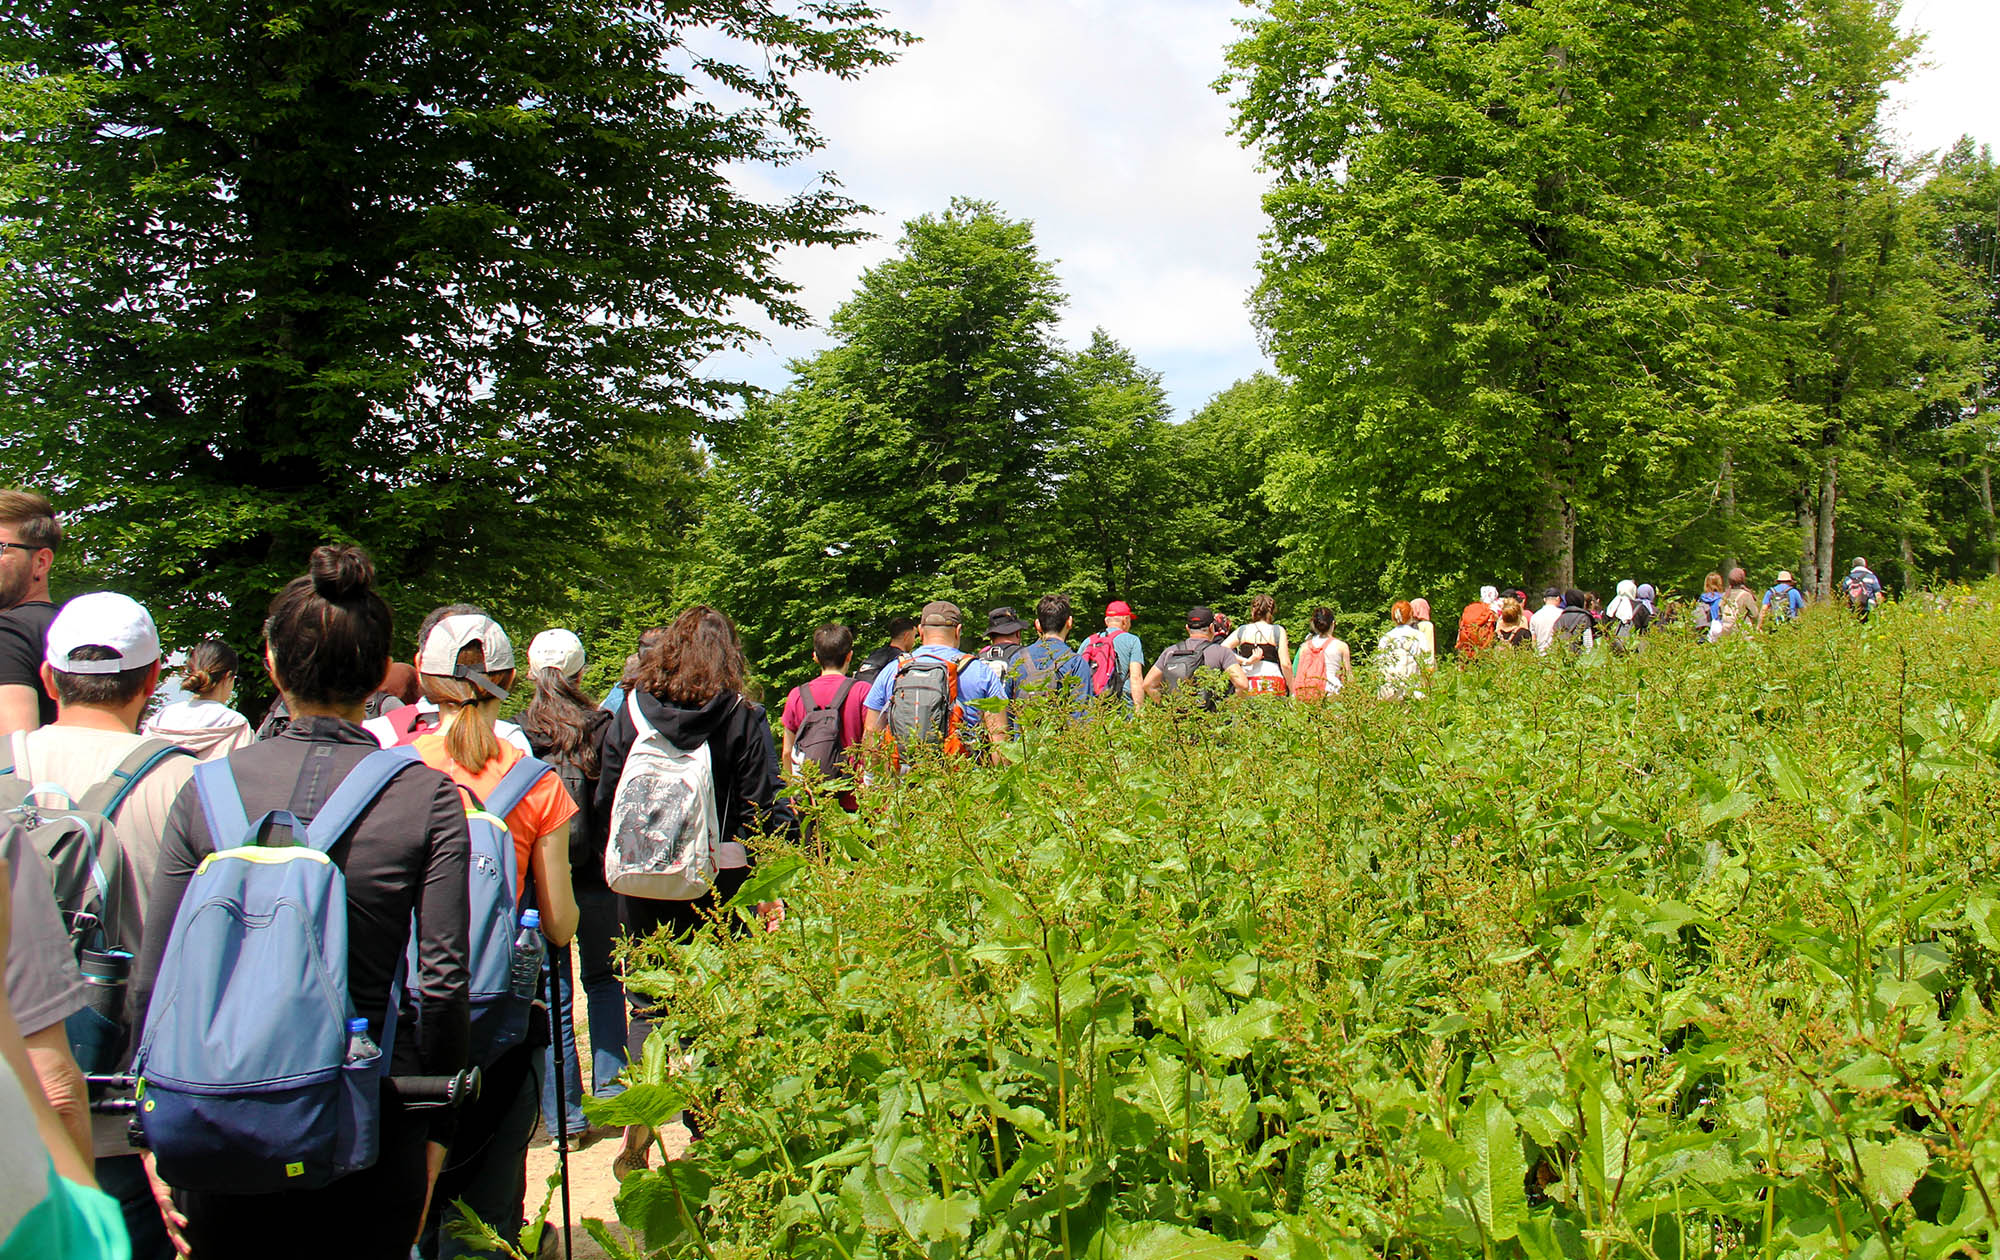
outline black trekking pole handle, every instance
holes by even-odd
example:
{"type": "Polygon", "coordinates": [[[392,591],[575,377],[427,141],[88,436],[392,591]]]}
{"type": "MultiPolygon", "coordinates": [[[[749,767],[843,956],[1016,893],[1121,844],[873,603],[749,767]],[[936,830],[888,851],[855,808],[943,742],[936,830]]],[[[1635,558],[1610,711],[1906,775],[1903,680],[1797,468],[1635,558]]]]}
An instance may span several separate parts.
{"type": "Polygon", "coordinates": [[[479,1068],[471,1067],[451,1076],[390,1076],[383,1079],[388,1092],[408,1109],[455,1109],[478,1100],[482,1086],[482,1075],[479,1068]]]}

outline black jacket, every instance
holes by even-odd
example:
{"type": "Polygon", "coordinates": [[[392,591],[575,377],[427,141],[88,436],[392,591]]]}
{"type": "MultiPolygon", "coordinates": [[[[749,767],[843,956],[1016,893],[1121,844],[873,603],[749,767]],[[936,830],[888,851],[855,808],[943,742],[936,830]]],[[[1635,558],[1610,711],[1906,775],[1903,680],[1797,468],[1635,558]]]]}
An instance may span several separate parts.
{"type": "MultiPolygon", "coordinates": [[[[724,692],[700,708],[681,707],[640,691],[637,702],[649,722],[676,747],[689,750],[706,743],[710,748],[721,840],[739,842],[762,831],[795,836],[799,820],[790,800],[783,796],[776,749],[763,708],[735,693],[724,692]]],[[[629,711],[622,706],[604,732],[594,806],[596,852],[603,853],[618,784],[637,733],[629,711]]]]}

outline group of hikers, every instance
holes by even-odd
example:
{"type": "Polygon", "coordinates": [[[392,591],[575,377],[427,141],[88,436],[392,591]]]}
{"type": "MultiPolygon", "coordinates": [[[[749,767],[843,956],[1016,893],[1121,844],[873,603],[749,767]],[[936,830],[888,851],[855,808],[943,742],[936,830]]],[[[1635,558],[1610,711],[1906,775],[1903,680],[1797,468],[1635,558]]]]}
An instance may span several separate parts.
{"type": "MultiPolygon", "coordinates": [[[[149,610],[115,591],[50,599],[63,531],[43,495],[0,490],[0,866],[9,881],[0,916],[7,985],[0,1006],[0,1177],[0,1257],[459,1256],[473,1251],[448,1228],[457,1201],[509,1238],[526,1222],[526,1155],[539,1127],[564,1149],[588,1140],[570,986],[572,946],[588,1015],[591,1093],[616,1094],[662,1009],[622,986],[613,951],[619,937],[687,936],[708,922],[777,931],[784,903],[732,906],[754,863],[753,836],[797,837],[806,794],[831,790],[843,806],[924,754],[973,757],[1034,721],[1217,707],[1234,695],[1314,702],[1355,688],[1355,663],[1328,607],[1315,608],[1296,648],[1266,594],[1240,625],[1205,605],[1187,610],[1183,636],[1148,659],[1128,603],[1113,600],[1079,643],[1075,609],[1062,594],[988,612],[982,644],[967,644],[964,610],[942,599],[890,623],[887,641],[858,661],[851,628],[826,624],[810,640],[817,674],[784,695],[776,731],[748,691],[745,652],[728,616],[700,604],[642,635],[616,687],[599,702],[581,688],[586,649],[569,629],[541,630],[520,662],[507,632],[480,607],[449,603],[422,617],[412,660],[391,660],[393,616],[360,549],[324,545],[268,605],[260,663],[279,697],[256,725],[231,706],[243,660],[219,640],[196,644],[179,667],[180,700],[157,703],[167,660],[149,610]],[[532,693],[516,723],[498,716],[521,685],[532,693]]],[[[1460,653],[1627,642],[1679,617],[1629,581],[1599,610],[1584,592],[1549,590],[1531,615],[1524,592],[1486,588],[1459,621],[1460,653]]],[[[1759,601],[1739,569],[1712,582],[1686,614],[1707,638],[1796,616],[1804,602],[1787,573],[1759,601]]],[[[1379,696],[1414,697],[1438,653],[1428,603],[1398,600],[1373,658],[1379,696]]],[[[667,1150],[651,1126],[624,1127],[610,1165],[622,1180],[667,1150]]],[[[1880,583],[1857,561],[1859,607],[1880,599],[1880,583]]]]}

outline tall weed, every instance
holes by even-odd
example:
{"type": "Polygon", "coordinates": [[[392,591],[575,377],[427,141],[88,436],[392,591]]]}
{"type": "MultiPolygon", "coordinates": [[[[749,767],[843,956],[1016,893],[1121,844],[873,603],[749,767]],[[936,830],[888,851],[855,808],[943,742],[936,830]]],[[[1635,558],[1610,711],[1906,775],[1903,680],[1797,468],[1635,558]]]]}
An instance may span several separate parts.
{"type": "Polygon", "coordinates": [[[769,849],[746,901],[783,892],[791,910],[777,934],[715,931],[634,950],[631,983],[666,1003],[637,1091],[594,1107],[601,1121],[660,1121],[685,1103],[707,1130],[685,1161],[628,1181],[617,1204],[637,1250],[709,1256],[1137,1257],[1518,1256],[1531,1259],[1990,1255],[2000,1186],[2000,1040],[1991,1011],[2000,970],[2000,880],[1995,880],[2000,612],[1975,602],[1949,612],[1891,608],[1865,628],[1830,612],[1759,638],[1707,648],[1663,632],[1639,654],[1556,663],[1518,656],[1440,675],[1423,703],[1233,701],[1219,714],[1031,726],[995,769],[936,768],[868,797],[858,817],[825,809],[804,851],[769,849]]]}

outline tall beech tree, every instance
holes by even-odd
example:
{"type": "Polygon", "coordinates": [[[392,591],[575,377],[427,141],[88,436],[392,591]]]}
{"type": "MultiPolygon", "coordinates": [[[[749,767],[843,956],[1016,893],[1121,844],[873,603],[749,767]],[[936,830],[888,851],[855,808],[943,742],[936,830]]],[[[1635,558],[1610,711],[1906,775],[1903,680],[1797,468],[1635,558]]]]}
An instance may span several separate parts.
{"type": "Polygon", "coordinates": [[[821,143],[798,82],[815,73],[851,77],[888,60],[904,37],[849,0],[640,0],[464,0],[454,3],[57,4],[28,0],[0,18],[0,58],[41,76],[75,76],[96,90],[81,111],[16,133],[44,161],[35,185],[0,206],[7,233],[0,478],[45,486],[77,519],[71,573],[115,574],[183,637],[218,630],[251,642],[264,597],[327,537],[353,538],[373,549],[394,591],[416,603],[448,592],[522,610],[559,601],[563,585],[522,578],[595,564],[608,532],[676,480],[646,471],[645,451],[681,445],[732,387],[696,375],[703,357],[752,338],[746,318],[805,319],[773,262],[782,247],[851,240],[854,205],[826,178],[796,196],[760,201],[730,176],[741,164],[799,164],[821,143]]]}

